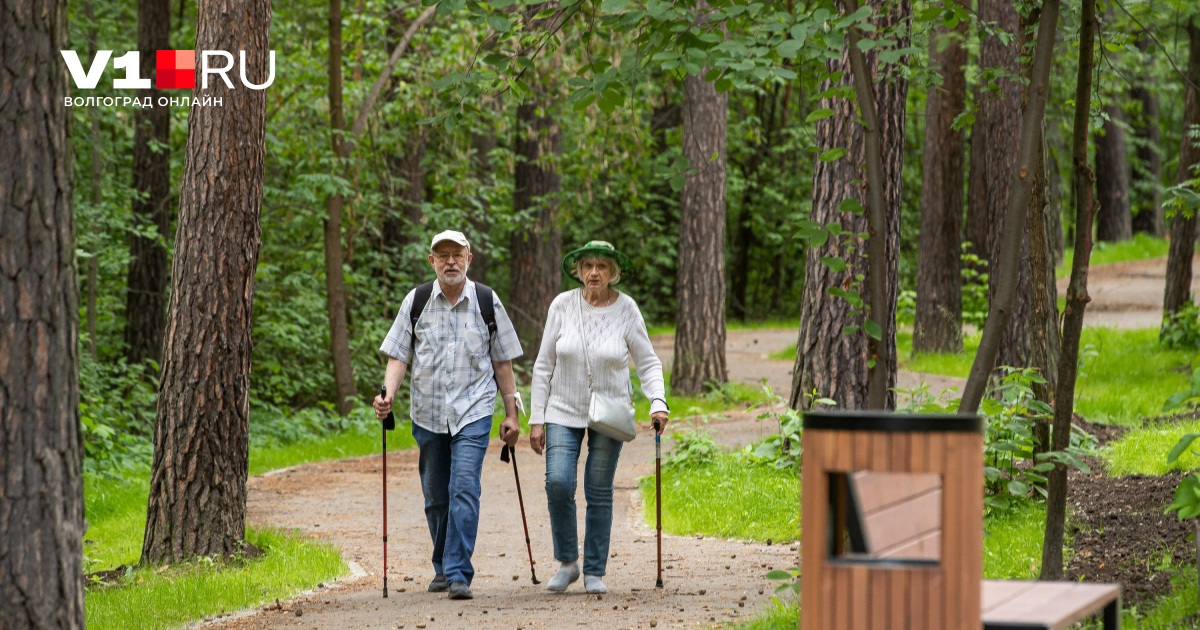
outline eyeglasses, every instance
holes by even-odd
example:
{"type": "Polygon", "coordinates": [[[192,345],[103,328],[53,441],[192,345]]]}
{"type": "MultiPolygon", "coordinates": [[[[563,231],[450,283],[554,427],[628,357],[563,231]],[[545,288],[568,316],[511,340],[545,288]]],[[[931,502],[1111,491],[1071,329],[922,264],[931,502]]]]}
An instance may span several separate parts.
{"type": "Polygon", "coordinates": [[[446,254],[433,252],[433,255],[438,262],[445,262],[451,259],[459,263],[463,263],[466,259],[466,254],[462,253],[446,254]]]}

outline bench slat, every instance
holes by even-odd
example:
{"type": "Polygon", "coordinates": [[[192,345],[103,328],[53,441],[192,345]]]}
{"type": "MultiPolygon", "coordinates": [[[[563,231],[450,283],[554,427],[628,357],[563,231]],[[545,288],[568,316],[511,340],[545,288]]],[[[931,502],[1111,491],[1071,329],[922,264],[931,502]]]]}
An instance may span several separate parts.
{"type": "Polygon", "coordinates": [[[983,623],[1004,623],[1037,625],[1056,630],[1065,628],[1097,612],[1120,596],[1119,585],[1069,582],[1030,582],[1028,588],[1016,593],[1002,581],[983,581],[984,604],[982,612],[983,623]],[[992,589],[997,589],[1000,595],[988,593],[992,589]]]}

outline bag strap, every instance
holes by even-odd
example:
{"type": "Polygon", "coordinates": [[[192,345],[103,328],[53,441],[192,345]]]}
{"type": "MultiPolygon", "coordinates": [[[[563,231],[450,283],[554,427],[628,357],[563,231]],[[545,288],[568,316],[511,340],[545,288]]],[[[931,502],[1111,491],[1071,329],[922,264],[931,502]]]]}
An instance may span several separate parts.
{"type": "Polygon", "coordinates": [[[413,302],[410,311],[410,319],[411,345],[415,356],[416,334],[416,327],[419,319],[423,311],[431,296],[433,287],[433,281],[428,282],[420,285],[415,290],[413,302]]]}
{"type": "Polygon", "coordinates": [[[493,292],[492,288],[475,281],[475,291],[480,313],[484,321],[488,331],[489,355],[491,348],[492,340],[495,336],[497,329],[493,292]]]}
{"type": "Polygon", "coordinates": [[[583,346],[585,360],[585,364],[587,372],[589,392],[593,392],[592,373],[590,366],[590,362],[587,345],[587,336],[584,329],[582,289],[579,289],[578,298],[579,329],[580,333],[580,339],[583,346]]]}

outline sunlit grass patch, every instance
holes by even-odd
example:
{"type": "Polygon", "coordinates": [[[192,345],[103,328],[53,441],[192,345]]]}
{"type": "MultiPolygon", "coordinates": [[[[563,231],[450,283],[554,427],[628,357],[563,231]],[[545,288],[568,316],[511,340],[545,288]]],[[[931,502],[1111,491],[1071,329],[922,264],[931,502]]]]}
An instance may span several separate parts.
{"type": "MultiPolygon", "coordinates": [[[[1167,256],[1169,251],[1169,242],[1161,238],[1156,238],[1139,232],[1131,239],[1114,243],[1095,242],[1089,261],[1089,267],[1120,262],[1158,258],[1167,256]]],[[[1064,253],[1064,260],[1056,268],[1056,277],[1065,278],[1069,276],[1073,257],[1073,248],[1068,248],[1064,253]]]]}
{"type": "Polygon", "coordinates": [[[1200,449],[1200,445],[1194,443],[1174,464],[1168,465],[1166,460],[1169,453],[1182,436],[1188,433],[1200,433],[1200,420],[1191,420],[1169,424],[1162,424],[1128,431],[1118,440],[1109,445],[1101,452],[1107,463],[1107,472],[1114,476],[1125,476],[1135,474],[1162,475],[1171,470],[1182,470],[1186,471],[1200,469],[1200,458],[1192,453],[1200,449]]]}
{"type": "MultiPolygon", "coordinates": [[[[664,469],[662,477],[663,509],[663,530],[674,535],[701,535],[761,541],[786,542],[798,540],[800,532],[799,477],[794,469],[779,469],[766,465],[753,465],[734,455],[722,454],[712,461],[664,469]]],[[[653,525],[655,521],[655,478],[651,476],[642,479],[641,486],[647,522],[653,525]]]]}
{"type": "Polygon", "coordinates": [[[1045,503],[1025,502],[1012,511],[987,519],[985,523],[983,571],[986,579],[1035,579],[1039,573],[1046,514],[1045,503]]]}
{"type": "Polygon", "coordinates": [[[261,558],[240,563],[200,558],[180,565],[140,568],[128,572],[113,585],[89,588],[86,597],[86,622],[89,628],[146,629],[177,627],[191,621],[215,614],[248,608],[276,598],[285,598],[339,576],[346,570],[339,553],[331,546],[272,529],[253,529],[247,532],[247,540],[265,553],[261,558]]]}

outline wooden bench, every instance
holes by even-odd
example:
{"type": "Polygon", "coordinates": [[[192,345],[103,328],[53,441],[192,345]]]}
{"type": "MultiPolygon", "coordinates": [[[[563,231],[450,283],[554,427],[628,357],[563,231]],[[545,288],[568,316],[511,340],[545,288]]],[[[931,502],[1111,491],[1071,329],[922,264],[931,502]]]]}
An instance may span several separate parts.
{"type": "Polygon", "coordinates": [[[982,584],[982,619],[985,630],[1007,630],[1030,629],[1061,630],[1084,619],[1096,611],[1102,610],[1104,628],[1115,629],[1120,627],[1120,585],[1073,582],[1041,582],[986,580],[982,584]]]}
{"type": "Polygon", "coordinates": [[[1061,582],[982,581],[982,517],[983,421],[976,416],[809,412],[804,416],[803,454],[802,626],[811,629],[930,629],[982,628],[989,630],[1065,628],[1101,610],[1105,629],[1120,628],[1120,585],[1061,582]]]}

